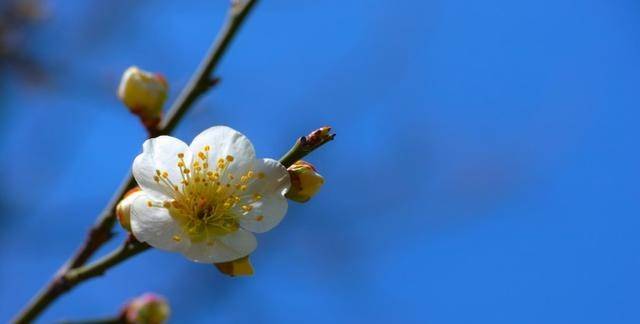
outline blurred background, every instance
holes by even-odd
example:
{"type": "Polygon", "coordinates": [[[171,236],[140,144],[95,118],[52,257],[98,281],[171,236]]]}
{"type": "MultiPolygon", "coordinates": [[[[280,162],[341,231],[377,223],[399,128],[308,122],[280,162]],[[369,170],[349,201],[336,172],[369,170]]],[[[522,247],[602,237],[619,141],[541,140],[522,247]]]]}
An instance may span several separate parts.
{"type": "MultiPolygon", "coordinates": [[[[148,290],[164,295],[171,301],[173,323],[640,323],[639,167],[640,3],[634,0],[553,0],[301,1],[263,0],[253,12],[217,71],[223,81],[191,110],[174,135],[187,141],[210,125],[226,124],[248,135],[261,157],[280,157],[299,136],[325,124],[334,126],[338,138],[308,158],[326,178],[325,188],[307,204],[291,203],[287,218],[274,230],[259,236],[259,248],[252,256],[256,276],[229,279],[212,267],[193,263],[176,254],[152,251],[131,260],[97,280],[90,281],[59,300],[41,318],[42,323],[115,314],[124,301],[148,290]]],[[[49,278],[75,249],[140,150],[146,132],[114,95],[121,73],[131,65],[164,73],[171,86],[171,101],[187,81],[222,24],[228,1],[115,0],[109,1],[2,0],[0,12],[0,322],[8,321],[49,278]]],[[[105,251],[119,243],[120,235],[105,251]]]]}

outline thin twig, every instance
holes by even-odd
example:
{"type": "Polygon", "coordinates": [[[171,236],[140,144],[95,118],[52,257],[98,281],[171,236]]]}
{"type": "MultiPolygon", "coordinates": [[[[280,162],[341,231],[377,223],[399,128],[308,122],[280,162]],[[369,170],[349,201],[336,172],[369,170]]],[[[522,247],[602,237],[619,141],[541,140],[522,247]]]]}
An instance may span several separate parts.
{"type": "Polygon", "coordinates": [[[84,281],[104,274],[110,268],[150,248],[148,244],[138,241],[131,234],[126,241],[117,249],[100,259],[90,264],[78,268],[72,269],[63,276],[62,279],[65,285],[70,289],[79,283],[84,281]]]}
{"type": "MultiPolygon", "coordinates": [[[[215,41],[200,65],[167,114],[167,116],[159,128],[156,135],[167,134],[171,132],[196,100],[216,83],[213,74],[221,59],[246,17],[258,0],[252,0],[242,1],[234,0],[226,20],[215,41]]],[[[68,290],[62,279],[68,272],[85,264],[98,249],[114,235],[112,229],[115,223],[115,207],[129,189],[136,185],[130,172],[103,211],[94,225],[89,231],[85,240],[73,257],[68,260],[44,289],[30,301],[23,311],[14,318],[14,323],[28,323],[32,321],[49,305],[59,296],[68,290]]]]}
{"type": "Polygon", "coordinates": [[[120,315],[116,317],[96,318],[96,319],[74,320],[64,320],[57,323],[58,324],[124,324],[126,323],[123,318],[122,319],[120,315]]]}
{"type": "Polygon", "coordinates": [[[318,129],[310,133],[309,135],[301,137],[296,141],[294,146],[278,161],[287,168],[321,146],[331,141],[335,138],[335,134],[331,133],[331,127],[326,126],[318,129]]]}

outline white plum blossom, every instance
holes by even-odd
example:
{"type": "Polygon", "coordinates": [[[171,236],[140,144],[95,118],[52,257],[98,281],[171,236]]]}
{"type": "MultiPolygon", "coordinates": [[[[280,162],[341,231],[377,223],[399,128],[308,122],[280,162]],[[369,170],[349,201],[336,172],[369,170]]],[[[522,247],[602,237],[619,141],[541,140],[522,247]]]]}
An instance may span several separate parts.
{"type": "Polygon", "coordinates": [[[256,159],[252,143],[242,134],[226,126],[214,126],[197,135],[190,145],[170,136],[161,136],[147,140],[143,145],[143,151],[133,162],[132,172],[143,194],[134,201],[131,210],[131,227],[133,235],[139,240],[159,249],[179,252],[191,260],[204,263],[217,263],[230,261],[246,256],[255,250],[257,243],[253,233],[264,233],[276,226],[283,218],[287,210],[287,201],[284,195],[291,183],[286,168],[274,159],[256,159]]]}

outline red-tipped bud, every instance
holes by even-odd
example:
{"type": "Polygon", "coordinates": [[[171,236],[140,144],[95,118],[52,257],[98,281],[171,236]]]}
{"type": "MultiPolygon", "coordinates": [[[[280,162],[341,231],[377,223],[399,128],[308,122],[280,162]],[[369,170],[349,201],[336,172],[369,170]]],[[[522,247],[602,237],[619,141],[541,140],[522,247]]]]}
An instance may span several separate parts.
{"type": "Polygon", "coordinates": [[[335,134],[331,134],[331,127],[327,126],[324,126],[312,132],[308,135],[304,137],[304,141],[306,145],[311,146],[316,146],[324,142],[332,140],[335,136],[335,134]]]}

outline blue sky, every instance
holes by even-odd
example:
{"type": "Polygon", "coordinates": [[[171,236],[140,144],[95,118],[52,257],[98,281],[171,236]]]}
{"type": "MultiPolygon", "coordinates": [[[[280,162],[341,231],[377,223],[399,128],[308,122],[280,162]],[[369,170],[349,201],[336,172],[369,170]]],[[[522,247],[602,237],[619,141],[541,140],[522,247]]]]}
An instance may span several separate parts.
{"type": "MultiPolygon", "coordinates": [[[[327,179],[321,193],[307,204],[291,203],[288,215],[278,229],[259,236],[259,247],[253,258],[254,278],[225,278],[212,267],[190,263],[178,255],[150,251],[64,297],[43,315],[42,322],[115,313],[126,299],[150,290],[164,295],[172,302],[174,322],[291,323],[362,323],[369,322],[442,323],[639,323],[640,259],[638,187],[640,156],[637,150],[640,67],[640,4],[635,1],[503,1],[280,1],[261,1],[217,71],[223,82],[193,108],[174,135],[187,141],[210,125],[225,124],[251,137],[259,157],[280,157],[298,136],[325,124],[334,126],[337,139],[309,158],[327,179]]],[[[28,50],[48,71],[47,82],[35,86],[16,73],[0,74],[3,137],[0,141],[0,207],[0,322],[8,319],[29,299],[74,249],[139,152],[145,133],[114,95],[121,71],[132,65],[166,74],[173,99],[191,74],[222,23],[227,4],[223,1],[115,1],[49,1],[49,18],[28,32],[28,50]]]]}

